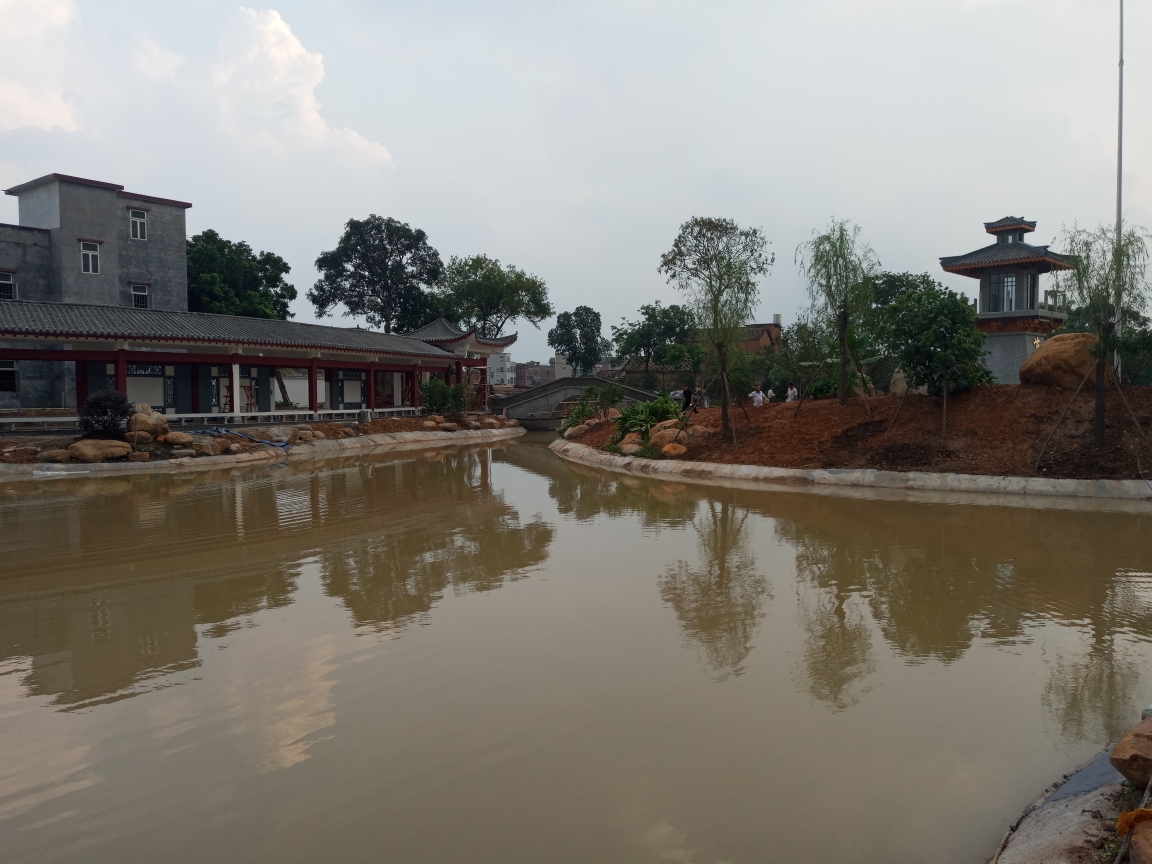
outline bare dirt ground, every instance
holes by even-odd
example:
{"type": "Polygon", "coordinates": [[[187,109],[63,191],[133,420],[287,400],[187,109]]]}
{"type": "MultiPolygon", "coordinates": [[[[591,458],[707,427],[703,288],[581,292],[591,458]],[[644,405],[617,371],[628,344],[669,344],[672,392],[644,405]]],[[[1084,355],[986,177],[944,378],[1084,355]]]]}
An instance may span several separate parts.
{"type": "MultiPolygon", "coordinates": [[[[1042,445],[1072,397],[1072,392],[1056,388],[1015,385],[990,385],[948,397],[946,438],[942,434],[943,398],[909,393],[891,432],[887,432],[901,397],[887,396],[868,398],[869,415],[859,395],[842,407],[836,399],[806,400],[796,414],[796,404],[774,403],[758,409],[747,406],[748,418],[738,406],[730,412],[738,446],[734,447],[731,433],[705,436],[690,444],[684,460],[797,468],[867,468],[1016,476],[1037,476],[1069,478],[1140,478],[1142,470],[1152,481],[1152,446],[1144,442],[1115,391],[1107,393],[1107,446],[1102,453],[1094,449],[1092,430],[1094,394],[1085,390],[1078,395],[1059,430],[1048,445],[1039,468],[1034,467],[1042,445]]],[[[1124,392],[1145,434],[1152,442],[1152,387],[1127,387],[1124,392]]],[[[598,448],[611,441],[613,430],[604,424],[591,430],[580,442],[598,448]]],[[[720,408],[702,409],[693,419],[703,426],[720,428],[720,408]]]]}

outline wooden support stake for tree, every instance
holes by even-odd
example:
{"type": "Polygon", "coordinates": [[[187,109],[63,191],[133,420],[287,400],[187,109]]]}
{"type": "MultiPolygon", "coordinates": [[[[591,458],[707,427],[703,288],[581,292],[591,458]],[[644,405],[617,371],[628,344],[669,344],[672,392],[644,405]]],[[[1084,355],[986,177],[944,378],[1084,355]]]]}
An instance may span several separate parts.
{"type": "Polygon", "coordinates": [[[1122,390],[1118,376],[1113,367],[1109,366],[1106,367],[1111,374],[1119,395],[1142,440],[1148,445],[1149,442],[1135,414],[1122,390]]]}
{"type": "Polygon", "coordinates": [[[1072,398],[1062,413],[1057,423],[1046,439],[1034,466],[1034,470],[1038,470],[1045,451],[1048,444],[1063,421],[1075,399],[1091,374],[1095,369],[1093,368],[1087,373],[1074,393],[1072,398]]]}
{"type": "Polygon", "coordinates": [[[867,400],[867,382],[862,367],[849,345],[848,352],[857,371],[860,380],[861,392],[867,417],[872,415],[867,400]]]}
{"type": "Polygon", "coordinates": [[[828,358],[825,358],[802,390],[794,413],[793,418],[797,415],[805,397],[808,388],[816,379],[826,363],[828,358]]]}
{"type": "MultiPolygon", "coordinates": [[[[729,386],[726,372],[721,374],[721,375],[725,390],[728,396],[729,404],[731,404],[731,390],[729,386]]],[[[731,429],[733,437],[733,445],[734,449],[738,449],[737,439],[734,424],[732,424],[731,429]]]]}
{"type": "Polygon", "coordinates": [[[907,381],[905,381],[906,385],[906,388],[902,396],[897,409],[889,426],[885,433],[886,434],[890,432],[894,426],[901,409],[911,387],[907,385],[907,381]]]}
{"type": "Polygon", "coordinates": [[[946,440],[947,418],[947,406],[948,384],[947,379],[943,379],[943,423],[942,440],[946,440]]]}

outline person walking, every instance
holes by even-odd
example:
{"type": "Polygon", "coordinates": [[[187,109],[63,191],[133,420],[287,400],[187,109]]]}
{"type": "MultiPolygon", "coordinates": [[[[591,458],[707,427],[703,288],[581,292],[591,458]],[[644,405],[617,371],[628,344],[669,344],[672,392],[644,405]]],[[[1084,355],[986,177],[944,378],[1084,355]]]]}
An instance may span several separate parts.
{"type": "Polygon", "coordinates": [[[786,402],[791,402],[795,401],[799,398],[799,394],[793,383],[789,381],[787,388],[786,402]]]}
{"type": "Polygon", "coordinates": [[[758,408],[763,406],[765,399],[765,395],[762,391],[759,384],[755,386],[753,393],[748,394],[754,406],[758,408]]]}
{"type": "Polygon", "coordinates": [[[691,412],[694,413],[698,413],[698,409],[695,403],[694,392],[691,386],[686,386],[683,390],[683,409],[685,413],[691,412]]]}
{"type": "Polygon", "coordinates": [[[765,393],[768,403],[774,400],[776,395],[770,387],[765,393]]]}

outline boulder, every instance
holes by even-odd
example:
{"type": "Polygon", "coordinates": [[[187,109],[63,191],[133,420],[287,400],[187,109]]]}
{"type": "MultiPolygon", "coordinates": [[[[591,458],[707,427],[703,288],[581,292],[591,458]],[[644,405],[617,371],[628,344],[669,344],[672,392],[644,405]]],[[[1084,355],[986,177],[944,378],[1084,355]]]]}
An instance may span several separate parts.
{"type": "Polygon", "coordinates": [[[520,423],[519,419],[513,418],[505,418],[505,425],[509,427],[519,427],[520,423]]]}
{"type": "Polygon", "coordinates": [[[1129,849],[1129,860],[1135,864],[1152,864],[1152,821],[1139,822],[1133,829],[1129,849]]]}
{"type": "Polygon", "coordinates": [[[437,428],[441,431],[450,432],[454,432],[459,431],[459,427],[456,423],[445,422],[437,425],[437,428]]]}
{"type": "Polygon", "coordinates": [[[36,461],[42,463],[67,463],[70,459],[70,455],[67,449],[57,449],[39,452],[36,457],[36,461]]]}
{"type": "Polygon", "coordinates": [[[576,440],[584,436],[589,431],[589,427],[583,423],[569,428],[564,433],[563,437],[567,440],[576,440]]]}
{"type": "Polygon", "coordinates": [[[621,416],[621,412],[615,408],[609,408],[607,412],[607,419],[612,420],[620,416],[621,416]]]}
{"type": "Polygon", "coordinates": [[[149,414],[137,413],[131,415],[126,423],[126,430],[130,432],[137,431],[149,433],[153,438],[168,434],[170,428],[165,418],[158,413],[153,412],[149,414]]]}
{"type": "Polygon", "coordinates": [[[687,452],[687,448],[681,444],[674,443],[665,444],[661,449],[661,451],[666,457],[675,458],[683,455],[687,452]]]}
{"type": "Polygon", "coordinates": [[[228,452],[233,454],[240,453],[242,448],[239,443],[233,442],[228,445],[227,450],[228,452]]]}
{"type": "Polygon", "coordinates": [[[196,437],[193,442],[192,449],[198,454],[204,456],[214,456],[219,455],[224,449],[226,445],[220,439],[204,437],[196,437]]]}
{"type": "Polygon", "coordinates": [[[680,421],[674,418],[658,423],[650,429],[650,435],[671,428],[680,428],[680,421]]]}
{"type": "Polygon", "coordinates": [[[311,430],[311,440],[323,440],[327,437],[323,431],[317,430],[311,430]]]}
{"type": "Polygon", "coordinates": [[[643,438],[641,434],[636,432],[630,432],[625,435],[621,442],[621,446],[628,444],[643,444],[643,438]]]}
{"type": "Polygon", "coordinates": [[[140,414],[147,416],[155,412],[154,411],[153,407],[147,403],[141,403],[133,403],[130,411],[134,414],[140,414]]]}
{"type": "Polygon", "coordinates": [[[720,431],[718,428],[693,425],[687,428],[687,430],[692,438],[714,434],[720,431]]]}
{"type": "Polygon", "coordinates": [[[186,447],[192,444],[193,438],[190,434],[178,431],[176,432],[169,432],[165,437],[166,443],[173,447],[186,447]]]}
{"type": "Polygon", "coordinates": [[[190,448],[177,448],[172,450],[171,455],[173,459],[192,458],[196,456],[197,454],[195,450],[190,448]]]}
{"type": "Polygon", "coordinates": [[[441,415],[430,415],[429,419],[434,425],[438,425],[442,423],[446,422],[445,417],[441,415]]]}
{"type": "Polygon", "coordinates": [[[136,446],[150,444],[153,440],[152,435],[147,432],[141,431],[126,432],[124,436],[125,441],[136,446]]]}
{"type": "Polygon", "coordinates": [[[1143,790],[1147,785],[1152,772],[1152,717],[1143,720],[1128,730],[1111,752],[1110,760],[1112,765],[1139,790],[1143,790]]]}
{"type": "Polygon", "coordinates": [[[144,462],[149,460],[151,454],[145,450],[141,452],[133,452],[128,454],[128,460],[132,462],[144,462]]]}
{"type": "Polygon", "coordinates": [[[298,430],[298,441],[309,441],[313,439],[315,433],[310,430],[298,430]]]}
{"type": "Polygon", "coordinates": [[[676,428],[666,428],[651,435],[649,439],[649,446],[656,449],[662,449],[665,445],[673,443],[683,443],[690,439],[686,431],[682,431],[676,428]]]}
{"type": "Polygon", "coordinates": [[[619,448],[622,454],[629,456],[635,455],[644,449],[642,444],[637,442],[630,443],[622,443],[619,448]]]}
{"type": "Polygon", "coordinates": [[[115,440],[89,439],[83,439],[70,445],[67,451],[71,458],[81,462],[92,463],[107,461],[124,457],[132,451],[132,446],[125,441],[115,440]]]}
{"type": "Polygon", "coordinates": [[[465,421],[465,427],[470,430],[478,430],[482,428],[480,422],[473,420],[465,421]]]}
{"type": "Polygon", "coordinates": [[[1049,338],[1033,351],[1020,367],[1019,374],[1021,383],[1027,385],[1043,385],[1054,386],[1069,390],[1075,390],[1087,376],[1087,385],[1095,385],[1095,359],[1090,352],[1099,340],[1094,333],[1066,333],[1049,338]]]}
{"type": "Polygon", "coordinates": [[[435,421],[431,420],[427,420],[422,423],[423,428],[428,429],[436,429],[438,425],[435,421]]]}
{"type": "Polygon", "coordinates": [[[480,422],[482,427],[493,429],[498,429],[501,425],[499,421],[492,418],[488,418],[480,422]]]}

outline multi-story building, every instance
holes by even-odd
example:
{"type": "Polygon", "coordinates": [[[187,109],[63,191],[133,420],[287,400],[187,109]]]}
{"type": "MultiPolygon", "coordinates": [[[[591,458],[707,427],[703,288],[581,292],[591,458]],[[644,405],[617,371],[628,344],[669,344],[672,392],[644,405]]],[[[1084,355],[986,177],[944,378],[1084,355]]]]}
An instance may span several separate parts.
{"type": "Polygon", "coordinates": [[[512,361],[509,352],[490,355],[488,369],[489,383],[494,386],[514,386],[516,382],[515,375],[515,365],[512,361]]]}

